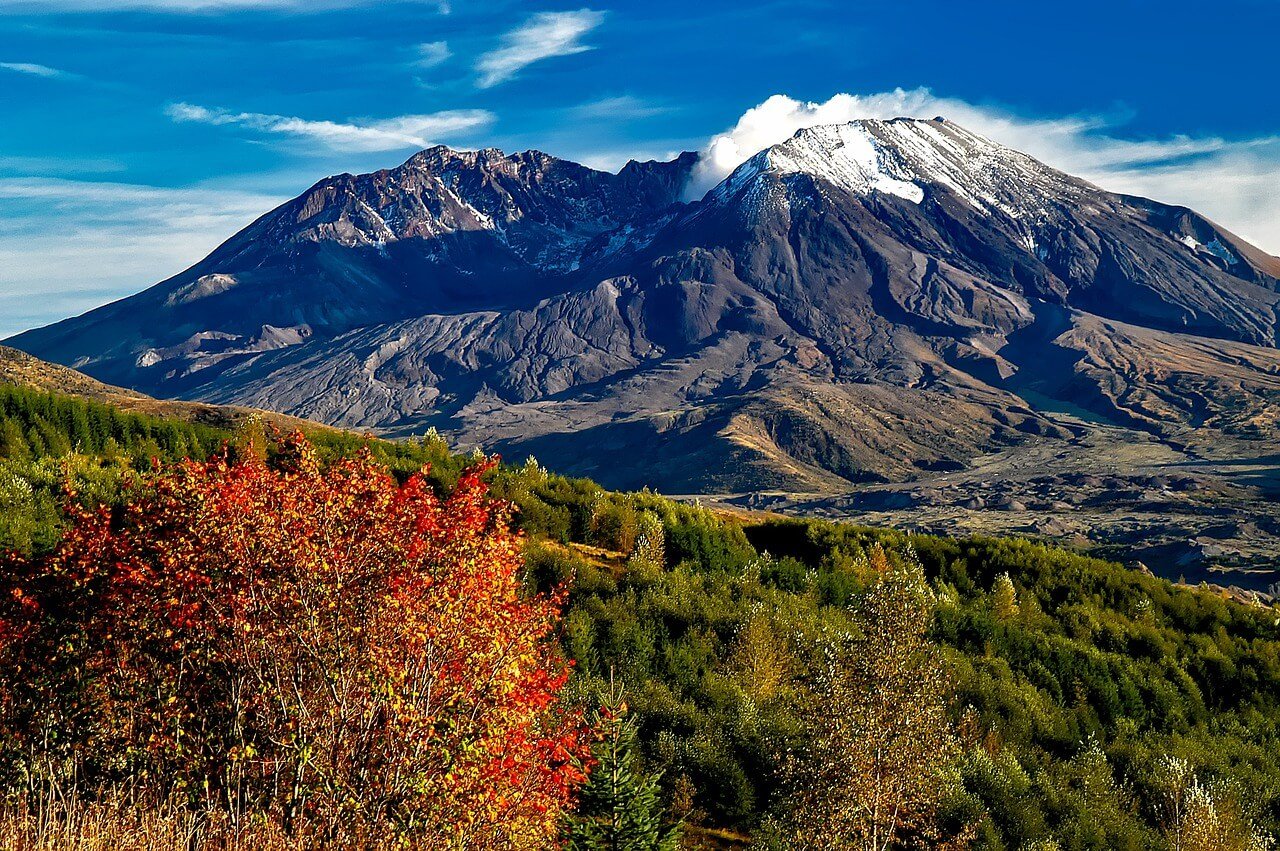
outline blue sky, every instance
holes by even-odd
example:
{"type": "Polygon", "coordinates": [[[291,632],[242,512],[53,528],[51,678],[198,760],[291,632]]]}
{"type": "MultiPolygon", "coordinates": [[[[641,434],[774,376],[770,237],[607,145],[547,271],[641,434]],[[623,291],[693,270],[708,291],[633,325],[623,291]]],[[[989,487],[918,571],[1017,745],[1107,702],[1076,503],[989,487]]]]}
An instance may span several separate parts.
{"type": "Polygon", "coordinates": [[[1280,12],[1277,0],[1224,0],[1215,4],[1121,0],[1057,3],[789,0],[755,3],[727,0],[579,0],[567,4],[494,0],[0,0],[0,336],[64,317],[145,287],[184,268],[257,215],[329,174],[393,166],[427,143],[512,150],[534,147],[603,168],[689,149],[710,151],[707,182],[754,150],[808,122],[897,114],[942,115],[1108,187],[1187,204],[1280,254],[1280,63],[1275,58],[1280,12]]]}

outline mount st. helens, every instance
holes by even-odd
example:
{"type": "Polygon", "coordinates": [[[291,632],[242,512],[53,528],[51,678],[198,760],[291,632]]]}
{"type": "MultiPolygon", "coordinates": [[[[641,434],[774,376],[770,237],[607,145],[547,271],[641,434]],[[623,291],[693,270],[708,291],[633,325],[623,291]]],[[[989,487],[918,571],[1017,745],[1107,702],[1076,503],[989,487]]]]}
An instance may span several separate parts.
{"type": "Polygon", "coordinates": [[[828,495],[870,485],[907,504],[920,480],[961,488],[960,499],[986,480],[1089,474],[1099,458],[1112,475],[1169,477],[1171,467],[1280,454],[1280,262],[1190,210],[1105,191],[944,121],[899,119],[810,128],[754,156],[697,202],[681,201],[698,157],[626,165],[616,176],[544,155],[429,148],[393,170],[330,178],[252,224],[194,267],[137,295],[9,341],[12,345],[110,382],[156,395],[247,405],[402,436],[434,426],[451,437],[622,487],[654,485],[671,492],[779,491],[828,495]]]}

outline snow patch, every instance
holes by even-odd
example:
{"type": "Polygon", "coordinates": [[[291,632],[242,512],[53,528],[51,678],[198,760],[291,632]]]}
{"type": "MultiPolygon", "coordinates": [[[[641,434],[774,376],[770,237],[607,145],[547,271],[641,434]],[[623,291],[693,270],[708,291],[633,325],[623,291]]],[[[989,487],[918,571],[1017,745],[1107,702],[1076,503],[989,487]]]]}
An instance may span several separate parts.
{"type": "Polygon", "coordinates": [[[1177,237],[1178,241],[1194,252],[1203,250],[1223,260],[1229,267],[1238,263],[1239,259],[1216,237],[1206,244],[1202,244],[1191,235],[1182,235],[1177,237]]]}
{"type": "Polygon", "coordinates": [[[1208,251],[1226,262],[1230,266],[1240,262],[1216,237],[1205,246],[1208,251]]]}
{"type": "Polygon", "coordinates": [[[789,141],[764,152],[769,169],[778,174],[801,173],[824,179],[834,185],[864,194],[875,191],[900,197],[917,204],[923,202],[924,190],[911,181],[878,140],[859,123],[811,128],[801,131],[789,141]]]}

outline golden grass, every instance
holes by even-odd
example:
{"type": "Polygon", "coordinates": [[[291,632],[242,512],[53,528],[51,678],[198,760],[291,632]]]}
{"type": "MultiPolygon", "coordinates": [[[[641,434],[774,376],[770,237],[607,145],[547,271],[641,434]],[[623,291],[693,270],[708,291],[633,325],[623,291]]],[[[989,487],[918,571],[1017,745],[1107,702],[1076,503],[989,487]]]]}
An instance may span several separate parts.
{"type": "Polygon", "coordinates": [[[243,841],[234,834],[248,831],[231,831],[196,814],[171,807],[137,807],[115,800],[98,803],[42,803],[34,808],[23,805],[7,808],[0,814],[0,847],[9,851],[231,851],[243,848],[282,849],[289,846],[261,842],[258,837],[245,836],[243,841]]]}
{"type": "Polygon", "coordinates": [[[690,826],[684,832],[682,847],[696,851],[740,851],[749,847],[751,841],[748,836],[736,832],[711,828],[702,828],[690,826]]]}
{"type": "Polygon", "coordinates": [[[323,841],[311,836],[288,836],[278,824],[253,820],[237,826],[223,813],[203,813],[172,805],[147,806],[134,804],[119,796],[109,796],[104,801],[40,801],[35,807],[24,804],[0,809],[0,849],[7,851],[310,851],[323,848],[338,851],[388,851],[407,847],[387,839],[365,836],[323,841]]]}
{"type": "Polygon", "coordinates": [[[132,413],[171,418],[233,430],[248,421],[258,419],[272,424],[286,432],[299,429],[309,433],[334,433],[342,430],[319,423],[286,415],[238,406],[219,405],[173,400],[159,400],[134,391],[106,384],[69,368],[39,360],[23,352],[0,345],[0,384],[11,384],[105,403],[132,413]]]}
{"type": "MultiPolygon", "coordinates": [[[[322,851],[419,851],[412,846],[386,837],[360,836],[323,841],[313,837],[287,836],[278,824],[255,822],[234,827],[224,813],[207,814],[172,805],[140,806],[115,795],[98,802],[66,801],[57,802],[41,801],[34,807],[23,805],[0,808],[0,848],[4,851],[322,851]]],[[[748,847],[749,837],[729,831],[690,827],[685,832],[683,847],[697,851],[732,851],[748,847]]]]}

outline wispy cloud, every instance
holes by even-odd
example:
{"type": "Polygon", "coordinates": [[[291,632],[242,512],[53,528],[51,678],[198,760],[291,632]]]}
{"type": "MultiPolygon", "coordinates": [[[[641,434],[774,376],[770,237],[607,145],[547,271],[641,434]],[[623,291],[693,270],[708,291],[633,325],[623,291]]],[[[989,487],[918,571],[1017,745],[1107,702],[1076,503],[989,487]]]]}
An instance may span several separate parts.
{"type": "Polygon", "coordinates": [[[452,53],[446,41],[436,41],[418,45],[416,49],[417,55],[413,63],[415,67],[423,69],[433,68],[442,64],[452,57],[452,53]]]}
{"type": "Polygon", "coordinates": [[[585,151],[574,158],[583,165],[601,171],[616,173],[630,161],[644,162],[652,160],[666,162],[674,159],[681,154],[681,148],[656,148],[640,150],[633,147],[623,148],[608,148],[585,151]]]}
{"type": "Polygon", "coordinates": [[[495,120],[495,116],[484,109],[451,110],[419,115],[408,115],[376,120],[339,122],[251,112],[240,112],[176,102],[166,108],[166,114],[175,121],[203,123],[213,125],[236,125],[267,134],[278,134],[314,142],[333,150],[348,152],[386,151],[412,147],[423,148],[442,140],[486,127],[495,120]]]}
{"type": "Polygon", "coordinates": [[[41,64],[22,62],[0,62],[0,68],[12,72],[45,78],[55,78],[71,76],[67,72],[41,64]]]}
{"type": "Polygon", "coordinates": [[[604,12],[584,8],[574,11],[538,13],[530,18],[521,26],[504,34],[498,48],[481,56],[477,61],[476,68],[480,75],[477,84],[484,89],[511,79],[527,66],[544,59],[581,53],[593,48],[581,43],[581,38],[603,22],[604,12]]]}
{"type": "Polygon", "coordinates": [[[253,191],[215,186],[172,188],[122,183],[24,177],[0,179],[0,202],[7,214],[0,222],[0,338],[71,315],[133,292],[186,268],[232,234],[287,198],[253,191]]]}
{"type": "Polygon", "coordinates": [[[574,116],[580,119],[595,120],[600,119],[615,120],[639,120],[673,112],[673,107],[647,101],[631,95],[621,95],[599,99],[578,105],[570,109],[574,116]]]}
{"type": "Polygon", "coordinates": [[[997,142],[1029,154],[1054,167],[1089,180],[1106,189],[1140,195],[1193,208],[1273,253],[1280,251],[1280,163],[1280,136],[1238,140],[1180,135],[1154,139],[1130,139],[1117,135],[1119,121],[1105,116],[1025,117],[1005,109],[937,96],[928,89],[898,90],[869,94],[838,94],[823,102],[805,102],[777,94],[744,113],[734,127],[712,138],[703,148],[689,195],[701,195],[754,153],[785,140],[803,127],[869,118],[917,117],[930,118],[940,115],[997,142]]]}

